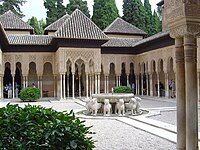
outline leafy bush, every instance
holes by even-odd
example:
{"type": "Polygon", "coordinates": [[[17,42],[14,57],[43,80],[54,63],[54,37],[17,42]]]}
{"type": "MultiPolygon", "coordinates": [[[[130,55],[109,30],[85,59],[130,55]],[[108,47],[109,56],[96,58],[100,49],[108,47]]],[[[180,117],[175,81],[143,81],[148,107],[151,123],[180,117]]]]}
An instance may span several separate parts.
{"type": "Polygon", "coordinates": [[[132,93],[132,91],[130,87],[126,86],[117,86],[119,87],[114,87],[114,93],[132,93]]]}
{"type": "Polygon", "coordinates": [[[20,93],[19,94],[19,98],[24,101],[35,101],[39,99],[41,95],[40,93],[40,89],[36,88],[29,87],[27,88],[22,89],[20,93]]]}
{"type": "Polygon", "coordinates": [[[19,150],[70,150],[74,149],[79,150],[91,150],[94,146],[94,142],[90,136],[89,138],[89,134],[94,134],[89,131],[90,127],[86,127],[83,123],[85,121],[81,121],[75,117],[72,111],[70,113],[64,112],[58,112],[50,108],[47,109],[40,106],[36,106],[26,105],[23,109],[17,105],[12,105],[8,104],[5,108],[0,108],[0,149],[19,150]]]}

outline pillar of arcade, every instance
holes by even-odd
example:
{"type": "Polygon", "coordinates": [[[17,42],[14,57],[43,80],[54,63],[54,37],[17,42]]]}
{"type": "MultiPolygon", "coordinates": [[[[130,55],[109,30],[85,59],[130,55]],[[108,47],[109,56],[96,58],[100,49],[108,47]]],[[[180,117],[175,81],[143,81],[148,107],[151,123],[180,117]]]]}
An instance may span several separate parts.
{"type": "Polygon", "coordinates": [[[177,150],[198,150],[198,116],[197,81],[197,42],[196,36],[200,31],[200,5],[199,1],[190,0],[180,1],[174,0],[169,1],[165,1],[165,12],[164,16],[168,24],[169,31],[171,37],[175,39],[176,68],[177,94],[177,150]]]}

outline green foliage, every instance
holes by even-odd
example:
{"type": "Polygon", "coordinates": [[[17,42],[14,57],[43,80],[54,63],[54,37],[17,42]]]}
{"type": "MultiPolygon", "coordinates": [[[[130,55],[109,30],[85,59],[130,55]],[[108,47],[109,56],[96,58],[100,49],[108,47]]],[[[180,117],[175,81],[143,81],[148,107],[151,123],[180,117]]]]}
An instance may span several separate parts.
{"type": "Polygon", "coordinates": [[[132,93],[132,91],[130,87],[126,86],[117,86],[119,87],[114,87],[114,93],[132,93]]]}
{"type": "Polygon", "coordinates": [[[20,8],[20,6],[21,6],[27,1],[25,0],[1,0],[0,9],[0,14],[2,14],[10,10],[16,14],[20,17],[22,18],[24,16],[20,8]]]}
{"type": "Polygon", "coordinates": [[[149,2],[149,0],[144,0],[144,5],[146,14],[145,17],[145,31],[147,34],[147,36],[151,36],[152,34],[152,25],[153,27],[152,20],[152,15],[151,6],[149,2]]]}
{"type": "Polygon", "coordinates": [[[46,25],[46,24],[43,19],[42,19],[38,21],[36,17],[32,17],[31,19],[28,19],[27,23],[33,27],[35,32],[35,34],[40,35],[42,35],[44,32],[44,28],[46,25]]]}
{"type": "Polygon", "coordinates": [[[92,19],[95,24],[101,29],[103,30],[104,29],[109,25],[119,16],[118,11],[115,0],[94,0],[93,10],[93,14],[92,19]]]}
{"type": "Polygon", "coordinates": [[[0,108],[0,149],[19,150],[70,150],[74,149],[79,150],[91,150],[94,146],[94,142],[89,135],[93,133],[89,132],[90,127],[86,127],[83,123],[85,121],[81,121],[77,118],[75,116],[72,111],[70,113],[64,112],[57,112],[51,108],[47,109],[40,106],[36,106],[26,105],[23,109],[17,105],[11,105],[9,103],[6,107],[0,108]]]}
{"type": "Polygon", "coordinates": [[[128,22],[134,25],[140,29],[144,31],[146,31],[145,22],[145,16],[146,14],[145,9],[141,1],[142,0],[123,0],[123,15],[124,13],[123,19],[128,22]]]}
{"type": "Polygon", "coordinates": [[[40,89],[36,88],[28,87],[29,88],[25,88],[20,91],[19,96],[22,101],[35,101],[39,99],[41,95],[40,93],[40,89]]]}
{"type": "Polygon", "coordinates": [[[70,14],[76,9],[78,9],[82,11],[86,16],[90,18],[89,10],[87,5],[87,1],[79,0],[69,0],[69,5],[68,3],[66,9],[68,14],[70,14]]]}
{"type": "Polygon", "coordinates": [[[160,20],[155,10],[154,11],[152,21],[153,26],[152,31],[152,35],[158,33],[159,31],[160,33],[162,29],[162,25],[160,20]]]}
{"type": "Polygon", "coordinates": [[[63,5],[63,0],[44,0],[44,5],[47,10],[47,13],[46,24],[49,25],[51,24],[60,18],[64,15],[66,14],[66,10],[64,6],[63,5]]]}

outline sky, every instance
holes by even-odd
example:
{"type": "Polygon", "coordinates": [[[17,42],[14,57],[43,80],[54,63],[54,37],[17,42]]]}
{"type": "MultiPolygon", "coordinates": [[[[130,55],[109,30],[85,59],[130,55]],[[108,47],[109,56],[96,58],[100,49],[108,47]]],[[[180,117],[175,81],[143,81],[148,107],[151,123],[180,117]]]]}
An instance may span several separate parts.
{"type": "MultiPolygon", "coordinates": [[[[46,16],[46,10],[43,4],[43,0],[27,0],[27,1],[21,8],[22,11],[25,16],[23,19],[25,21],[26,21],[33,16],[37,18],[38,20],[43,19],[45,20],[46,16]]],[[[123,0],[116,0],[116,4],[118,8],[120,16],[122,16],[123,15],[122,10],[123,0]]],[[[93,11],[93,4],[94,4],[93,0],[87,0],[88,5],[90,13],[90,15],[93,11]]],[[[161,1],[159,0],[149,0],[151,4],[152,8],[152,9],[156,9],[157,8],[156,4],[161,1]]],[[[65,5],[70,1],[68,0],[63,0],[65,5]]],[[[142,1],[143,3],[143,0],[142,1]]]]}

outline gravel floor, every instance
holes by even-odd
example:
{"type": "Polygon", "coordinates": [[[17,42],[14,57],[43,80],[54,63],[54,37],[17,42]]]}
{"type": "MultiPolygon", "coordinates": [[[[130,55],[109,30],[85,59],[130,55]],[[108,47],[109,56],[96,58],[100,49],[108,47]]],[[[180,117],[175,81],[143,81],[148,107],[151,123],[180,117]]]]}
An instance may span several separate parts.
{"type": "Polygon", "coordinates": [[[141,103],[141,107],[144,108],[149,108],[164,107],[175,107],[176,105],[176,103],[172,101],[173,102],[159,101],[152,100],[146,99],[142,99],[141,103]]]}
{"type": "Polygon", "coordinates": [[[153,135],[143,131],[139,130],[128,125],[115,120],[108,120],[86,119],[86,123],[85,121],[86,126],[94,126],[89,130],[97,133],[92,136],[94,140],[98,140],[95,144],[96,146],[95,150],[174,150],[176,149],[176,145],[166,140],[153,135]]]}

